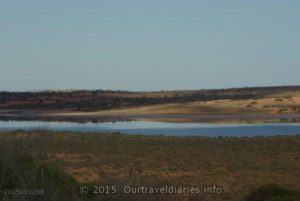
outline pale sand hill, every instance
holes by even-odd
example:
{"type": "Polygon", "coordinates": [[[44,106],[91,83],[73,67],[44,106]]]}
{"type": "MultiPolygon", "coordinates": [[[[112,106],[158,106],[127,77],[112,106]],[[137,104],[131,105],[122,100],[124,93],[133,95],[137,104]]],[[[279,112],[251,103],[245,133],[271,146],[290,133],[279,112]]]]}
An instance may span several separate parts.
{"type": "Polygon", "coordinates": [[[259,99],[239,100],[222,100],[206,101],[202,101],[183,103],[166,104],[151,106],[145,106],[132,108],[122,109],[107,110],[103,111],[87,112],[71,112],[59,113],[59,115],[84,116],[115,116],[138,115],[149,115],[178,114],[206,115],[223,114],[300,114],[300,94],[293,94],[293,96],[286,94],[279,96],[267,97],[259,99]]]}

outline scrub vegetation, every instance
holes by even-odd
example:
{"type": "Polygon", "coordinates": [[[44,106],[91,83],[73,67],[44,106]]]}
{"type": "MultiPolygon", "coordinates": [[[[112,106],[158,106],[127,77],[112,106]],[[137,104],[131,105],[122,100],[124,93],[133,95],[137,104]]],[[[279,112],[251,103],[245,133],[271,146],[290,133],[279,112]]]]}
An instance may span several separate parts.
{"type": "MultiPolygon", "coordinates": [[[[44,189],[44,195],[36,196],[34,200],[42,201],[67,200],[94,200],[206,200],[255,201],[288,200],[294,201],[299,200],[300,178],[300,136],[288,136],[237,138],[218,137],[214,138],[204,137],[176,137],[154,136],[93,133],[85,134],[66,132],[34,131],[28,132],[22,131],[0,132],[0,184],[1,190],[8,189],[44,189]],[[87,195],[80,195],[79,190],[80,185],[116,185],[120,188],[125,185],[137,185],[160,186],[166,185],[189,186],[210,186],[215,185],[223,187],[222,194],[197,195],[193,194],[175,195],[125,195],[121,193],[114,195],[98,195],[91,193],[87,195]]],[[[2,193],[0,199],[5,201],[20,200],[20,196],[7,196],[2,193]]],[[[33,196],[23,196],[21,200],[30,200],[33,196]]]]}

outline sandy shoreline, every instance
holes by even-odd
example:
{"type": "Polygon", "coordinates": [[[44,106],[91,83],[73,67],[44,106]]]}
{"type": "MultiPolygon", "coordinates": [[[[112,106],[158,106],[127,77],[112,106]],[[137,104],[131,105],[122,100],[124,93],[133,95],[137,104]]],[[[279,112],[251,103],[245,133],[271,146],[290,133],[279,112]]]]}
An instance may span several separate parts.
{"type": "Polygon", "coordinates": [[[127,114],[110,114],[108,115],[97,112],[62,112],[30,110],[0,110],[0,120],[53,120],[72,121],[72,120],[93,121],[99,120],[100,121],[117,121],[136,120],[151,121],[174,122],[207,122],[214,121],[218,122],[247,121],[276,121],[300,122],[300,114],[127,114]]]}

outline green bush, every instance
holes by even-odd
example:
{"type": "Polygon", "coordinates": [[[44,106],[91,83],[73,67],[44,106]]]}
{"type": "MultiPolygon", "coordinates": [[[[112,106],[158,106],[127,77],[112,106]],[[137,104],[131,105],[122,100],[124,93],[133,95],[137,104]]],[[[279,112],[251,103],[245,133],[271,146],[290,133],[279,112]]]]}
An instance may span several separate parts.
{"type": "Polygon", "coordinates": [[[77,200],[78,194],[78,185],[72,177],[66,174],[60,169],[49,164],[45,164],[27,149],[28,146],[23,144],[22,140],[9,140],[9,142],[4,143],[0,142],[0,201],[18,201],[20,200],[25,201],[29,200],[40,201],[54,201],[58,200],[62,201],[77,200]],[[28,193],[24,193],[25,190],[29,190],[32,192],[41,192],[35,195],[28,193]]]}
{"type": "Polygon", "coordinates": [[[269,185],[260,188],[251,193],[246,200],[247,201],[300,201],[300,192],[298,192],[286,189],[276,185],[269,185]]]}

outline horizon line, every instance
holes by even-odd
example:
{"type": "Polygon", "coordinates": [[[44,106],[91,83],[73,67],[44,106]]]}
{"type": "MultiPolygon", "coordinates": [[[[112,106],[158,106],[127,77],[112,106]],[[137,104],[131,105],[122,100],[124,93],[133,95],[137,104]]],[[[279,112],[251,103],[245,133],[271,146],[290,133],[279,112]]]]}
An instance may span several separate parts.
{"type": "Polygon", "coordinates": [[[67,92],[69,93],[79,91],[103,91],[122,92],[127,92],[138,93],[149,92],[147,93],[156,92],[164,92],[183,91],[194,91],[213,90],[224,90],[237,89],[266,88],[275,88],[294,87],[300,87],[300,83],[299,85],[271,85],[251,86],[234,87],[216,88],[207,88],[187,89],[171,89],[151,90],[146,90],[142,91],[138,90],[129,90],[109,89],[82,89],[70,89],[72,88],[66,89],[68,88],[62,89],[43,89],[25,90],[21,90],[17,91],[13,90],[0,90],[0,93],[32,93],[51,92],[67,92]]]}

